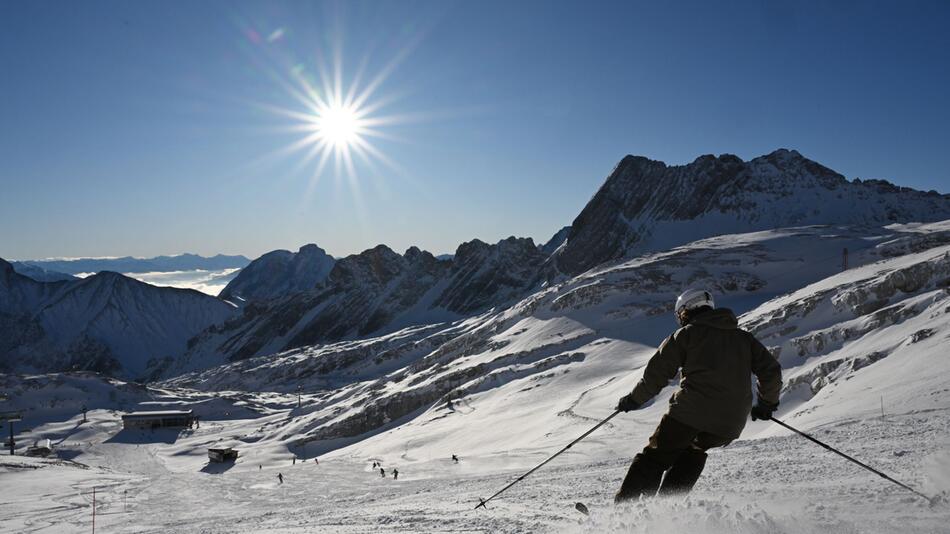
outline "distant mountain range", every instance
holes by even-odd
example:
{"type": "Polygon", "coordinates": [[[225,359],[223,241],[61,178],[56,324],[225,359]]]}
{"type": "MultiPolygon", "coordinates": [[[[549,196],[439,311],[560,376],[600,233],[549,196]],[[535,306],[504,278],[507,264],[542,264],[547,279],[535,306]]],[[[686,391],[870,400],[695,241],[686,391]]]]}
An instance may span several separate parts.
{"type": "Polygon", "coordinates": [[[108,271],[126,273],[168,272],[198,270],[217,270],[242,268],[251,263],[249,259],[240,255],[232,256],[219,254],[212,257],[205,257],[188,253],[174,256],[159,256],[151,258],[135,258],[130,256],[118,258],[91,258],[27,260],[12,263],[17,271],[30,276],[28,269],[34,268],[71,275],[108,271]]]}

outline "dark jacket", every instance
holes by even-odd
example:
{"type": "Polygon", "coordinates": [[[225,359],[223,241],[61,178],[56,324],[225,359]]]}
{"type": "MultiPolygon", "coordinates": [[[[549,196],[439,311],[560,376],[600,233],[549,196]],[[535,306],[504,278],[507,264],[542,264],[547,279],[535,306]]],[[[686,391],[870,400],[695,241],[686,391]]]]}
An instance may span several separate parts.
{"type": "Polygon", "coordinates": [[[679,329],[663,342],[648,363],[641,379],[632,392],[635,401],[643,405],[655,396],[682,370],[680,389],[671,397],[669,415],[675,419],[696,429],[730,439],[738,438],[746,423],[752,403],[751,374],[757,377],[758,398],[777,405],[782,382],[780,364],[752,334],[738,328],[737,319],[730,309],[721,308],[701,313],[693,318],[688,325],[679,329]]]}

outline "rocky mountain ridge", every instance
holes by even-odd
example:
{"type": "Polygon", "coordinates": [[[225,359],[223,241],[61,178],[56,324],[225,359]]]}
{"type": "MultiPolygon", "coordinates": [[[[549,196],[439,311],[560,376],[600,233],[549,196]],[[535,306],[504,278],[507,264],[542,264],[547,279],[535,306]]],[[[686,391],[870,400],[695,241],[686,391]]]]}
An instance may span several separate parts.
{"type": "Polygon", "coordinates": [[[572,224],[558,231],[548,242],[538,247],[530,240],[510,238],[491,246],[476,239],[460,245],[451,259],[442,261],[414,247],[401,256],[382,246],[340,260],[313,290],[259,303],[243,315],[193,341],[189,364],[230,361],[312,345],[377,335],[408,326],[460,319],[515,301],[544,286],[561,281],[608,262],[623,260],[651,250],[665,250],[688,242],[719,235],[813,224],[845,224],[878,227],[891,223],[950,218],[950,196],[898,187],[880,180],[852,181],[794,151],[782,149],[746,162],[733,155],[702,156],[685,166],[671,166],[642,157],[626,156],[572,224]]]}
{"type": "Polygon", "coordinates": [[[313,290],[281,298],[251,303],[245,307],[242,315],[211,329],[192,341],[185,365],[195,368],[206,366],[208,362],[220,363],[310,345],[364,337],[413,325],[436,323],[459,319],[520,298],[536,283],[540,267],[548,257],[530,239],[510,237],[492,245],[476,240],[461,244],[451,259],[439,260],[430,253],[411,246],[402,256],[384,245],[338,260],[324,281],[313,290]]]}
{"type": "Polygon", "coordinates": [[[950,195],[899,187],[882,180],[850,181],[840,174],[791,150],[780,149],[747,162],[733,155],[701,156],[690,164],[674,166],[639,156],[627,156],[618,164],[602,186],[573,222],[565,243],[552,260],[560,273],[575,275],[604,262],[623,258],[635,253],[667,249],[693,240],[716,235],[813,224],[855,224],[880,225],[911,221],[930,222],[950,218],[950,195]]]}

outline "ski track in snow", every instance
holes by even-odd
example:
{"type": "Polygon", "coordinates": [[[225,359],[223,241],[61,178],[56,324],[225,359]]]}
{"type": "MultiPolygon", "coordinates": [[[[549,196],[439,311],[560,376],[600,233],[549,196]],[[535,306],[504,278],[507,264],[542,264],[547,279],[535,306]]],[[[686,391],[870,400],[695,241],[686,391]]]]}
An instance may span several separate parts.
{"type": "MultiPolygon", "coordinates": [[[[943,533],[950,511],[948,503],[932,506],[902,489],[792,434],[739,442],[711,453],[706,470],[690,497],[657,498],[615,508],[611,501],[630,458],[607,458],[576,463],[556,460],[478,511],[473,506],[520,474],[521,470],[473,476],[448,458],[403,467],[400,480],[383,479],[368,465],[346,460],[271,464],[259,471],[255,462],[243,458],[231,469],[215,474],[171,469],[157,452],[161,445],[93,444],[81,455],[90,470],[42,460],[4,457],[0,462],[3,487],[18,488],[15,498],[6,496],[0,510],[0,532],[87,532],[91,527],[91,487],[97,486],[97,528],[104,532],[219,533],[244,532],[559,532],[709,533],[734,532],[754,534],[792,532],[943,533]],[[575,501],[583,501],[593,509],[589,519],[573,510],[575,501]],[[45,462],[50,465],[36,469],[10,467],[11,462],[45,462]],[[284,484],[278,484],[277,472],[284,474],[284,484]]],[[[948,409],[841,422],[812,431],[817,437],[930,494],[948,491],[948,409]]],[[[646,436],[629,434],[630,457],[642,446],[646,436]]]]}

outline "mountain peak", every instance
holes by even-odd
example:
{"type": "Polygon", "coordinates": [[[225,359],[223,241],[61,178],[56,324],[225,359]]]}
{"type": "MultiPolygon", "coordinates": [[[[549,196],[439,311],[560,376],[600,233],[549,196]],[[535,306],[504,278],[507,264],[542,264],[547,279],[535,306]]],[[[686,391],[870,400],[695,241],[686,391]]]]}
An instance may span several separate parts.
{"type": "Polygon", "coordinates": [[[779,148],[764,156],[769,159],[780,159],[803,160],[807,159],[800,153],[796,149],[779,148]]]}
{"type": "Polygon", "coordinates": [[[689,241],[726,233],[736,233],[799,225],[848,223],[871,224],[918,221],[926,222],[950,217],[950,202],[948,198],[904,188],[883,192],[880,184],[852,183],[840,174],[804,156],[796,150],[782,148],[747,162],[732,154],[704,155],[685,165],[672,166],[640,156],[625,156],[572,224],[565,245],[557,250],[555,262],[561,273],[577,274],[603,262],[623,257],[635,250],[642,251],[669,248],[689,241]]]}
{"type": "Polygon", "coordinates": [[[238,273],[219,294],[220,298],[235,302],[244,302],[252,300],[265,300],[313,289],[325,280],[336,262],[326,251],[315,244],[311,243],[300,247],[296,253],[281,249],[268,252],[251,262],[238,273]]]}
{"type": "Polygon", "coordinates": [[[306,244],[300,247],[297,254],[305,253],[303,254],[320,255],[327,255],[325,250],[315,244],[311,243],[310,244],[306,244]]]}

